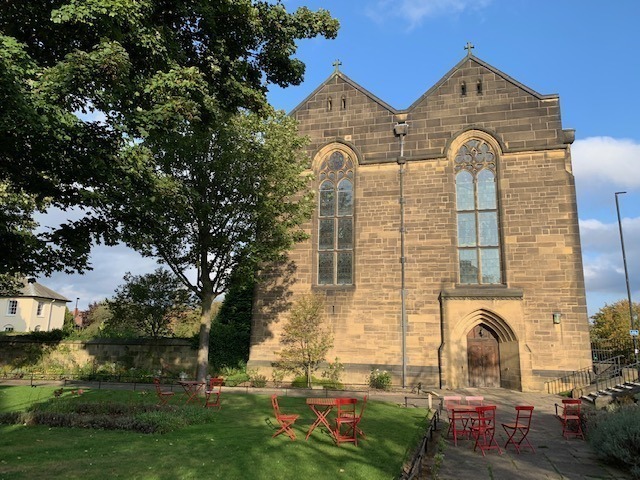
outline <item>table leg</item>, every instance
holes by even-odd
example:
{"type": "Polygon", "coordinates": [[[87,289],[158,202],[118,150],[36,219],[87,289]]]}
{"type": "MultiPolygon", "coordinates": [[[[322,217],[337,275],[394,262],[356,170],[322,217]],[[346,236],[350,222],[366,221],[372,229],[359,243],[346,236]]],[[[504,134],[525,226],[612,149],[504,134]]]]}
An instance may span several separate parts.
{"type": "Polygon", "coordinates": [[[327,419],[328,414],[332,410],[332,406],[329,406],[321,411],[311,404],[310,408],[315,412],[317,418],[311,426],[306,436],[306,440],[307,440],[315,428],[321,423],[325,425],[328,428],[332,435],[335,435],[327,419]]]}

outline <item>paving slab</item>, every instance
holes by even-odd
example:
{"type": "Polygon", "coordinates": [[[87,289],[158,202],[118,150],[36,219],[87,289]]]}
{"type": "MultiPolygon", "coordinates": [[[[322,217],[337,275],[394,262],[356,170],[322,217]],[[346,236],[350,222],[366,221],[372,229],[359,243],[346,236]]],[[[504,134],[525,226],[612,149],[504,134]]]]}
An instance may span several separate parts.
{"type": "MultiPolygon", "coordinates": [[[[502,455],[494,450],[486,452],[484,458],[480,451],[473,451],[474,440],[458,440],[458,447],[454,446],[452,438],[445,438],[444,456],[437,478],[441,480],[455,480],[466,479],[511,480],[515,479],[530,480],[546,479],[567,480],[629,480],[633,478],[627,473],[601,461],[588,443],[580,438],[565,439],[562,435],[562,426],[555,414],[555,404],[561,404],[562,396],[533,393],[525,393],[502,389],[490,389],[469,388],[446,391],[433,391],[439,395],[482,395],[485,399],[485,404],[497,404],[496,425],[496,438],[502,449],[502,455]],[[506,451],[503,447],[508,437],[500,424],[515,421],[515,405],[531,405],[535,407],[530,432],[528,438],[536,451],[524,450],[518,454],[512,446],[506,451]]],[[[446,423],[442,422],[442,434],[446,437],[446,423]]],[[[442,418],[446,421],[446,413],[442,418]]]]}

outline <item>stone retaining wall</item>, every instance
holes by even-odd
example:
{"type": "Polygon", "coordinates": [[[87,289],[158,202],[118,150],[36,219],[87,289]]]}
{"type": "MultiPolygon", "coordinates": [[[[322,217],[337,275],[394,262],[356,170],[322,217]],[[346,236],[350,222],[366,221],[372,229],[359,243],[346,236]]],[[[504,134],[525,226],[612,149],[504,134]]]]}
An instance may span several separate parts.
{"type": "Polygon", "coordinates": [[[197,365],[197,351],[189,340],[181,339],[99,339],[84,341],[39,342],[27,337],[14,336],[0,338],[0,368],[6,372],[32,370],[37,366],[43,369],[54,368],[70,373],[77,369],[90,366],[95,370],[111,369],[120,372],[135,369],[151,372],[162,371],[163,375],[177,375],[183,371],[189,376],[194,376],[197,365]]]}

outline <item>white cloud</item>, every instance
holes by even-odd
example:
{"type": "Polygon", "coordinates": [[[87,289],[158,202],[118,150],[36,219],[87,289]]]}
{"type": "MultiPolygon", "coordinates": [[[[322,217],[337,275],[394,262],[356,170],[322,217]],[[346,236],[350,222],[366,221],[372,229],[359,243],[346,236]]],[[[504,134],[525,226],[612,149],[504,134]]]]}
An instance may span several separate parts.
{"type": "Polygon", "coordinates": [[[119,245],[111,247],[100,245],[93,247],[91,255],[91,263],[94,269],[83,274],[76,274],[68,275],[61,272],[55,273],[49,278],[40,278],[39,282],[44,285],[63,295],[73,301],[67,306],[72,310],[75,306],[76,298],[80,298],[79,305],[80,310],[86,309],[89,303],[101,301],[114,295],[116,287],[124,283],[123,277],[125,273],[130,272],[135,275],[141,275],[152,272],[159,267],[155,259],[143,257],[136,252],[123,245],[119,245]]]}
{"type": "MultiPolygon", "coordinates": [[[[593,315],[605,302],[610,303],[627,298],[625,273],[622,257],[622,251],[617,220],[611,223],[590,219],[580,221],[580,226],[585,282],[589,307],[589,314],[593,315]]],[[[622,219],[622,225],[625,242],[625,251],[632,301],[636,302],[640,301],[640,244],[640,217],[622,219]]]]}
{"type": "Polygon", "coordinates": [[[460,13],[466,10],[478,10],[483,8],[490,4],[492,0],[378,0],[374,5],[367,10],[367,15],[374,20],[381,23],[390,17],[397,17],[408,22],[410,29],[420,25],[425,18],[456,14],[460,13]]]}
{"type": "Polygon", "coordinates": [[[610,137],[591,137],[576,141],[572,147],[572,152],[575,175],[585,184],[590,185],[613,184],[623,189],[630,188],[640,188],[640,174],[630,174],[638,171],[638,162],[640,158],[640,145],[629,139],[617,139],[610,137]]]}

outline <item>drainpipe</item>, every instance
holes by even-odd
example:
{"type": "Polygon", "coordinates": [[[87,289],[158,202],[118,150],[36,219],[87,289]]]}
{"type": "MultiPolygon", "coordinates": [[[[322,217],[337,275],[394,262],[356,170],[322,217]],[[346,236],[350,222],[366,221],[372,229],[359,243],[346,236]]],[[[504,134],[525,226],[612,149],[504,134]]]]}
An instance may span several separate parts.
{"type": "Polygon", "coordinates": [[[406,297],[405,274],[405,212],[404,205],[405,201],[404,194],[404,168],[406,161],[404,157],[404,138],[407,133],[409,125],[405,122],[398,122],[394,127],[394,134],[399,138],[400,148],[400,154],[397,160],[399,167],[400,197],[399,199],[400,207],[400,222],[401,254],[400,260],[401,264],[401,306],[402,348],[402,387],[406,388],[407,367],[406,350],[407,318],[406,320],[406,297]]]}

